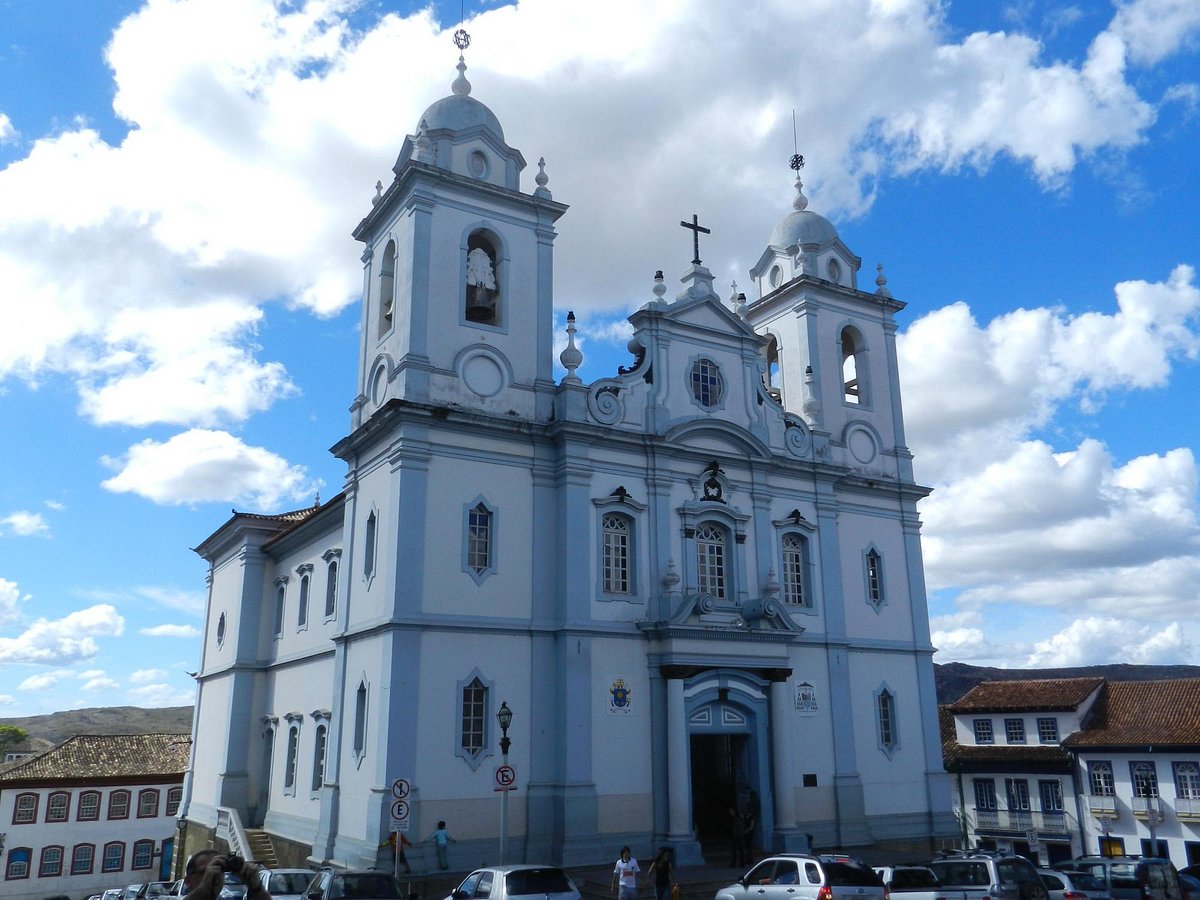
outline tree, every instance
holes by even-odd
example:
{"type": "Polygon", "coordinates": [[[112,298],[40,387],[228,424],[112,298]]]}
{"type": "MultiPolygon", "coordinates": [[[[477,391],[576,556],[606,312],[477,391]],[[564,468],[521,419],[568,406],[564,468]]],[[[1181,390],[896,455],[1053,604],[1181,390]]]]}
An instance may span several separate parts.
{"type": "Polygon", "coordinates": [[[16,726],[8,725],[0,725],[0,761],[2,761],[2,755],[11,748],[19,745],[25,742],[28,738],[28,733],[24,730],[16,726]]]}

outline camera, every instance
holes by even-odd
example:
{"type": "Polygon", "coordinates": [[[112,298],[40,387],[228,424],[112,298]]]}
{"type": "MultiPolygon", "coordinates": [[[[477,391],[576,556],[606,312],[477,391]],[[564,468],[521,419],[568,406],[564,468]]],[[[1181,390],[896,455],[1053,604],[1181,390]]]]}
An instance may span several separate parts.
{"type": "Polygon", "coordinates": [[[244,865],[244,861],[243,857],[235,853],[231,853],[216,860],[225,871],[237,875],[241,873],[244,865]]]}

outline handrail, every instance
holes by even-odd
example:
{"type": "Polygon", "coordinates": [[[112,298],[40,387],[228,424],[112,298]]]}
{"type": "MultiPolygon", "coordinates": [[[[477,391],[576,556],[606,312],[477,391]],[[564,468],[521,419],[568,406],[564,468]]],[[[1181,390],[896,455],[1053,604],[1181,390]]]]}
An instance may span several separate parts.
{"type": "Polygon", "coordinates": [[[250,861],[254,861],[254,854],[240,821],[240,816],[235,809],[227,807],[217,807],[217,824],[216,831],[217,837],[224,839],[229,846],[231,851],[250,861]]]}

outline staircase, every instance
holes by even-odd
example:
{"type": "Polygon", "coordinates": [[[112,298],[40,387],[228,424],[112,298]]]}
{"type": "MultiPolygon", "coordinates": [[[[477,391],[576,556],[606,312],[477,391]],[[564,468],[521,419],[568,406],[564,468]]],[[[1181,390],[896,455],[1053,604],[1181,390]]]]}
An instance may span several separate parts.
{"type": "Polygon", "coordinates": [[[278,861],[270,837],[266,832],[260,829],[244,829],[248,845],[248,851],[247,856],[255,862],[268,868],[278,868],[278,861]]]}

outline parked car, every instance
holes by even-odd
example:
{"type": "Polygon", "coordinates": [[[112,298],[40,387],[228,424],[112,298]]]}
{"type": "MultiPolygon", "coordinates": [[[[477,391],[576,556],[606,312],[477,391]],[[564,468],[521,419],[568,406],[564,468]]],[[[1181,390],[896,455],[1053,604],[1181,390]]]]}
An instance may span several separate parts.
{"type": "Polygon", "coordinates": [[[958,852],[939,857],[928,864],[944,887],[964,890],[966,900],[1048,900],[1048,893],[1032,863],[1024,857],[979,850],[958,852]]]}
{"type": "Polygon", "coordinates": [[[1081,872],[1069,873],[1055,869],[1039,868],[1038,873],[1049,894],[1051,900],[1112,900],[1102,883],[1089,874],[1081,872]]]}
{"type": "Polygon", "coordinates": [[[1183,895],[1185,900],[1200,900],[1200,878],[1180,872],[1178,878],[1183,895]]]}
{"type": "Polygon", "coordinates": [[[308,900],[371,900],[407,900],[402,888],[391,874],[374,870],[338,870],[325,867],[316,873],[304,893],[308,900]]]}
{"type": "Polygon", "coordinates": [[[516,900],[520,898],[535,897],[547,900],[581,900],[580,892],[570,878],[561,868],[532,864],[478,869],[469,874],[445,900],[516,900]]]}
{"type": "Polygon", "coordinates": [[[153,900],[160,897],[168,896],[175,883],[171,881],[157,881],[146,884],[144,891],[140,895],[140,900],[153,900]]]}
{"type": "Polygon", "coordinates": [[[901,900],[964,900],[966,894],[961,890],[952,890],[944,888],[940,883],[935,873],[927,865],[902,865],[874,867],[874,871],[878,874],[892,897],[901,900]]]}
{"type": "Polygon", "coordinates": [[[136,883],[125,886],[120,895],[120,900],[138,900],[142,897],[147,886],[147,883],[136,883]]]}
{"type": "Polygon", "coordinates": [[[872,869],[849,857],[801,854],[781,854],[765,859],[753,867],[735,883],[718,891],[715,900],[884,900],[886,893],[882,880],[872,869]]]}
{"type": "Polygon", "coordinates": [[[114,888],[104,891],[102,895],[102,900],[120,900],[124,890],[123,888],[114,888]]]}
{"type": "Polygon", "coordinates": [[[1082,856],[1055,867],[1069,874],[1080,872],[1090,875],[1100,882],[1113,900],[1182,900],[1182,891],[1179,884],[1177,871],[1169,859],[1153,857],[1116,856],[1112,857],[1092,856],[1082,856]]]}
{"type": "Polygon", "coordinates": [[[261,883],[271,896],[273,900],[299,900],[304,897],[306,888],[313,879],[314,872],[310,869],[290,868],[277,868],[275,869],[263,869],[261,873],[261,883]]]}
{"type": "Polygon", "coordinates": [[[1195,878],[1200,879],[1200,864],[1190,865],[1177,870],[1179,875],[1187,875],[1195,878]]]}

